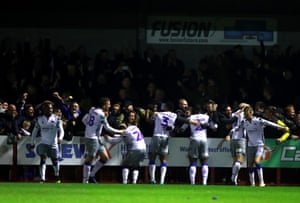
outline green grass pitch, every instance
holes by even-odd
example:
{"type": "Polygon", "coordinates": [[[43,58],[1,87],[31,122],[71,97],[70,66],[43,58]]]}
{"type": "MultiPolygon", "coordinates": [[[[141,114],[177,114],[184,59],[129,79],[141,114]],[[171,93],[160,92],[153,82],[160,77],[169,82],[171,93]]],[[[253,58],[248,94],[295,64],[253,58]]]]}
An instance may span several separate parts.
{"type": "Polygon", "coordinates": [[[282,203],[286,202],[290,203],[299,202],[300,196],[300,188],[295,186],[267,186],[263,188],[259,187],[241,186],[233,186],[209,185],[205,186],[199,185],[170,184],[162,185],[139,184],[135,185],[109,184],[94,184],[64,183],[61,184],[49,183],[42,184],[38,183],[20,183],[2,182],[0,185],[0,202],[19,203],[91,203],[93,202],[102,203],[174,203],[195,202],[199,203],[203,202],[232,203],[282,203]]]}

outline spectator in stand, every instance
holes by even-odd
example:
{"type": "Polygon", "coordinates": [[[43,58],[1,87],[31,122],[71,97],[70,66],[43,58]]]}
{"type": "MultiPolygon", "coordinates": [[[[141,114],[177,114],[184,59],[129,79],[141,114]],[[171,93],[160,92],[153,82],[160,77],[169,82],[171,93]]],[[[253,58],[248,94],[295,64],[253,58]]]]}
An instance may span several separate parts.
{"type": "Polygon", "coordinates": [[[296,134],[292,134],[291,137],[291,139],[298,140],[300,139],[300,112],[298,112],[295,117],[295,121],[297,128],[296,132],[298,132],[296,134]]]}
{"type": "Polygon", "coordinates": [[[144,52],[144,57],[142,61],[143,73],[144,78],[146,81],[151,80],[157,81],[160,76],[161,66],[162,64],[160,56],[158,55],[153,47],[147,47],[145,51],[144,52]]]}
{"type": "Polygon", "coordinates": [[[2,99],[0,99],[0,113],[4,113],[7,109],[8,105],[8,103],[2,99]]]}
{"type": "Polygon", "coordinates": [[[123,106],[123,111],[122,111],[124,115],[127,115],[129,112],[134,111],[136,112],[136,119],[139,126],[142,126],[140,127],[142,130],[142,127],[146,121],[147,117],[146,113],[146,109],[143,108],[139,106],[133,105],[135,104],[131,101],[129,100],[125,102],[123,106]]]}
{"type": "Polygon", "coordinates": [[[245,92],[246,86],[246,84],[243,84],[246,75],[246,68],[244,67],[248,67],[251,62],[247,57],[244,47],[241,45],[236,45],[230,49],[230,55],[228,58],[230,65],[230,69],[228,70],[231,74],[230,83],[231,81],[231,87],[236,87],[238,83],[239,84],[239,88],[232,88],[237,92],[233,91],[232,94],[241,98],[239,99],[246,102],[245,97],[248,97],[248,95],[246,91],[245,92]]]}
{"type": "Polygon", "coordinates": [[[76,102],[72,96],[60,96],[58,92],[53,92],[53,94],[52,94],[55,105],[61,110],[63,117],[66,121],[65,130],[65,134],[64,139],[68,141],[72,140],[73,136],[80,136],[83,131],[84,127],[82,124],[81,120],[83,115],[81,111],[80,105],[77,101],[76,102]],[[66,97],[65,99],[62,97],[66,97]]]}
{"type": "Polygon", "coordinates": [[[106,77],[109,82],[112,77],[114,69],[113,66],[113,61],[110,59],[108,50],[106,49],[101,49],[96,55],[95,59],[94,68],[94,73],[96,76],[100,74],[104,74],[105,79],[106,77]]]}
{"type": "Polygon", "coordinates": [[[142,104],[145,108],[148,104],[154,103],[155,95],[156,91],[158,88],[157,84],[153,81],[149,81],[146,85],[146,91],[142,91],[141,96],[142,94],[141,99],[141,106],[142,104]]]}
{"type": "Polygon", "coordinates": [[[4,107],[4,103],[7,103],[3,101],[0,106],[0,133],[1,135],[6,134],[7,128],[8,127],[7,124],[7,107],[4,107]]]}
{"type": "Polygon", "coordinates": [[[111,91],[110,80],[112,80],[104,75],[105,74],[99,73],[98,75],[94,75],[93,81],[91,81],[91,88],[88,88],[88,90],[86,90],[86,94],[91,97],[91,99],[95,101],[99,98],[107,95],[114,96],[116,95],[111,95],[111,91]]]}
{"type": "Polygon", "coordinates": [[[177,85],[179,88],[178,94],[178,98],[185,98],[189,101],[190,105],[195,106],[201,104],[203,99],[205,100],[205,95],[207,94],[207,90],[205,87],[205,91],[201,88],[205,86],[206,85],[203,81],[199,81],[197,70],[193,69],[185,69],[184,75],[182,76],[181,80],[177,81],[177,85]]]}
{"type": "Polygon", "coordinates": [[[173,100],[178,98],[178,88],[177,82],[181,79],[185,69],[185,66],[182,60],[178,58],[177,54],[175,49],[170,49],[164,57],[163,56],[162,63],[162,70],[161,72],[159,81],[161,82],[161,86],[165,89],[168,90],[168,95],[169,99],[173,100]],[[165,79],[168,78],[168,80],[165,79]]]}
{"type": "Polygon", "coordinates": [[[0,113],[0,134],[5,135],[11,135],[10,140],[11,138],[11,143],[8,144],[14,144],[16,141],[17,143],[17,132],[15,128],[14,129],[14,124],[15,120],[18,115],[17,109],[15,105],[13,104],[9,104],[6,110],[2,113],[0,113]]]}
{"type": "Polygon", "coordinates": [[[65,47],[62,45],[60,45],[56,47],[52,54],[50,64],[51,74],[49,74],[49,81],[51,85],[55,90],[55,88],[59,88],[61,80],[66,73],[66,71],[68,63],[68,58],[65,47]]]}
{"type": "Polygon", "coordinates": [[[117,95],[115,96],[113,100],[118,102],[123,107],[127,101],[130,101],[130,98],[128,92],[125,88],[122,88],[117,91],[117,95]]]}
{"type": "Polygon", "coordinates": [[[219,137],[223,138],[227,136],[232,128],[233,123],[237,121],[237,118],[233,116],[233,114],[231,106],[228,104],[223,104],[221,107],[220,111],[218,112],[219,122],[220,120],[219,124],[218,129],[219,127],[218,136],[219,137]]]}
{"type": "MultiPolygon", "coordinates": [[[[219,120],[219,114],[217,108],[218,108],[218,104],[214,101],[210,99],[210,100],[207,101],[204,107],[204,114],[207,114],[211,120],[215,123],[219,125],[220,121],[219,120]]],[[[218,129],[216,130],[212,130],[210,127],[209,129],[208,127],[207,132],[208,137],[217,137],[218,135],[218,129]]]]}
{"type": "Polygon", "coordinates": [[[257,101],[254,106],[254,112],[255,116],[257,116],[262,117],[264,113],[264,111],[266,107],[266,106],[265,102],[261,101],[257,101]]]}
{"type": "Polygon", "coordinates": [[[162,111],[162,108],[163,110],[165,104],[168,99],[168,97],[165,90],[161,88],[157,88],[155,91],[154,99],[153,99],[152,103],[157,105],[157,109],[160,111],[162,111]]]}
{"type": "Polygon", "coordinates": [[[282,121],[290,130],[289,129],[289,134],[286,134],[286,136],[283,136],[276,140],[280,143],[284,141],[291,135],[296,135],[298,134],[296,120],[296,112],[295,108],[293,104],[289,104],[285,106],[283,114],[282,121]]]}
{"type": "Polygon", "coordinates": [[[77,101],[72,101],[69,108],[69,117],[67,117],[67,123],[65,133],[66,131],[64,139],[69,141],[72,140],[73,136],[83,136],[83,131],[84,127],[82,123],[83,122],[80,122],[83,116],[83,114],[81,110],[80,105],[77,101]]]}
{"type": "Polygon", "coordinates": [[[25,92],[17,99],[15,106],[16,104],[17,109],[19,114],[22,114],[24,109],[24,105],[25,105],[27,101],[28,94],[29,93],[25,92]]]}
{"type": "Polygon", "coordinates": [[[145,121],[141,126],[142,129],[145,137],[151,137],[153,135],[154,123],[152,119],[153,118],[153,114],[158,111],[158,105],[154,103],[152,105],[151,103],[147,105],[145,109],[145,117],[144,121],[145,121]]]}
{"type": "Polygon", "coordinates": [[[108,95],[112,96],[112,97],[116,95],[110,95],[111,94],[110,89],[111,91],[112,86],[111,86],[113,78],[113,72],[115,68],[114,65],[114,61],[110,58],[109,53],[107,49],[101,49],[96,55],[94,63],[94,67],[92,71],[93,76],[92,74],[91,88],[86,89],[88,95],[90,95],[95,102],[98,98],[108,95]]]}
{"type": "Polygon", "coordinates": [[[19,82],[17,77],[16,70],[12,68],[11,68],[3,79],[4,86],[6,87],[1,94],[4,94],[8,102],[9,101],[15,101],[16,94],[17,95],[19,95],[19,89],[21,89],[20,85],[19,87],[19,82]]]}
{"type": "Polygon", "coordinates": [[[230,86],[230,74],[231,74],[228,70],[228,64],[226,63],[226,59],[223,53],[219,54],[216,54],[218,55],[212,57],[213,59],[211,67],[209,67],[210,71],[213,71],[212,75],[214,75],[214,77],[212,77],[217,83],[218,89],[221,90],[219,93],[220,100],[218,101],[222,101],[225,103],[231,103],[230,98],[231,87],[230,86]]]}
{"type": "MultiPolygon", "coordinates": [[[[175,111],[176,115],[180,117],[186,117],[186,112],[189,108],[188,102],[187,99],[183,98],[181,98],[178,100],[177,109],[175,111]]],[[[173,132],[173,133],[175,136],[184,137],[188,137],[190,134],[189,125],[187,124],[183,124],[179,125],[175,125],[173,132]]]]}
{"type": "Polygon", "coordinates": [[[14,120],[14,130],[16,133],[18,140],[22,139],[23,136],[27,136],[31,135],[32,131],[36,121],[35,112],[34,106],[31,104],[25,104],[24,107],[22,114],[18,114],[14,120]],[[27,134],[25,130],[24,132],[23,126],[24,122],[29,122],[30,124],[30,126],[28,130],[27,128],[28,133],[27,134]]]}
{"type": "MultiPolygon", "coordinates": [[[[271,105],[264,107],[264,111],[261,117],[268,120],[276,123],[279,124],[283,123],[282,119],[281,121],[282,115],[278,117],[278,111],[277,107],[271,105]]],[[[282,134],[282,133],[275,129],[269,126],[265,126],[264,131],[265,137],[268,138],[274,138],[281,139],[279,138],[282,134]]]]}
{"type": "Polygon", "coordinates": [[[3,113],[4,112],[3,105],[4,100],[2,99],[0,99],[0,113],[3,113]]]}
{"type": "Polygon", "coordinates": [[[140,102],[140,100],[138,92],[133,83],[133,80],[129,77],[125,77],[121,79],[120,84],[120,89],[124,89],[126,90],[128,99],[135,103],[135,104],[139,104],[140,102]]]}
{"type": "Polygon", "coordinates": [[[78,91],[81,87],[80,86],[79,80],[80,82],[80,76],[79,71],[74,64],[70,64],[70,62],[67,66],[66,70],[66,74],[63,76],[63,80],[61,80],[61,84],[60,87],[62,90],[63,88],[65,92],[72,92],[74,90],[78,91]]]}
{"type": "Polygon", "coordinates": [[[122,113],[122,109],[120,103],[114,103],[111,108],[110,112],[107,118],[108,121],[110,125],[114,128],[119,129],[121,124],[124,123],[124,114],[122,113]]]}
{"type": "Polygon", "coordinates": [[[206,84],[206,91],[207,97],[215,100],[219,100],[219,91],[220,91],[218,86],[216,82],[213,78],[208,78],[206,84]]]}
{"type": "Polygon", "coordinates": [[[131,68],[127,62],[125,61],[121,61],[121,63],[120,61],[113,72],[113,82],[112,80],[113,84],[115,81],[117,85],[118,84],[120,83],[118,82],[122,80],[122,78],[128,77],[132,79],[134,76],[131,68]]]}
{"type": "Polygon", "coordinates": [[[206,83],[206,80],[209,78],[214,78],[215,70],[210,67],[208,57],[207,57],[200,59],[196,71],[198,82],[199,83],[206,83]]]}
{"type": "Polygon", "coordinates": [[[262,100],[263,100],[265,104],[270,105],[275,101],[279,100],[278,99],[277,95],[276,94],[275,90],[272,86],[268,84],[269,85],[264,85],[262,88],[262,100]]]}

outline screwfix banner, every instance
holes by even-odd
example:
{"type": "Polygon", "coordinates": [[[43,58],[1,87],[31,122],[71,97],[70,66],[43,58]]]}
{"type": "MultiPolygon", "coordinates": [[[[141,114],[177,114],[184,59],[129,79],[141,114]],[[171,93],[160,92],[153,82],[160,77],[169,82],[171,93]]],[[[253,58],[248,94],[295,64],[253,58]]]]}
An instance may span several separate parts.
{"type": "MultiPolygon", "coordinates": [[[[85,151],[84,138],[75,136],[72,141],[67,142],[65,141],[61,144],[59,149],[60,161],[61,165],[83,165],[85,151]]],[[[208,139],[209,151],[210,158],[209,159],[209,165],[212,167],[231,167],[232,163],[231,155],[230,153],[229,142],[224,142],[222,146],[218,145],[223,139],[208,139]]],[[[189,143],[189,138],[169,138],[169,151],[168,166],[189,166],[189,161],[187,156],[189,143]]],[[[37,144],[35,149],[33,150],[30,149],[30,137],[26,137],[19,141],[18,146],[18,153],[17,160],[19,165],[39,165],[40,159],[37,152],[39,145],[37,144]]],[[[111,159],[105,165],[117,166],[120,164],[125,155],[126,157],[127,150],[126,145],[122,142],[121,142],[110,149],[111,159]]],[[[148,155],[151,138],[147,137],[145,139],[147,147],[147,152],[145,155],[145,160],[140,164],[143,166],[147,166],[149,162],[148,155]]],[[[47,159],[47,164],[51,165],[51,160],[47,159]]],[[[110,144],[107,142],[107,148],[110,148],[110,144]]],[[[158,157],[157,159],[157,164],[160,165],[158,157]]]]}
{"type": "Polygon", "coordinates": [[[277,21],[271,18],[224,18],[200,17],[156,16],[150,16],[147,21],[146,34],[146,41],[150,44],[169,44],[212,45],[238,45],[236,44],[245,45],[260,45],[261,39],[265,45],[273,45],[277,44],[277,21]]]}
{"type": "MultiPolygon", "coordinates": [[[[300,140],[289,140],[281,144],[277,145],[274,139],[266,139],[266,143],[262,162],[263,167],[272,168],[300,168],[300,140]]],[[[85,150],[84,139],[81,137],[74,137],[73,140],[68,142],[64,141],[60,146],[59,152],[61,165],[83,165],[85,150]]],[[[222,139],[218,138],[208,138],[209,152],[209,167],[231,167],[232,163],[229,142],[222,142],[222,139]],[[221,146],[220,143],[224,143],[221,146]]],[[[189,164],[187,155],[189,143],[189,138],[173,138],[175,137],[169,139],[169,151],[168,166],[181,167],[188,166],[189,164]]],[[[32,151],[30,148],[30,137],[23,137],[18,143],[18,148],[17,161],[19,165],[39,165],[40,161],[37,151],[38,146],[32,151]]],[[[0,165],[11,165],[13,153],[12,145],[7,145],[6,142],[7,136],[0,136],[0,165]]],[[[116,166],[120,165],[121,161],[127,153],[126,145],[122,142],[113,147],[110,152],[112,158],[107,162],[107,165],[116,166]]],[[[145,159],[141,164],[143,166],[147,166],[149,162],[148,155],[147,153],[145,159]]],[[[152,138],[146,137],[147,151],[148,153],[151,139],[152,138]]],[[[47,164],[51,164],[51,159],[47,160],[47,164]]],[[[110,147],[109,142],[106,147],[110,147]]],[[[245,162],[242,167],[246,167],[245,162]]],[[[159,164],[159,160],[157,160],[157,164],[159,164]]]]}

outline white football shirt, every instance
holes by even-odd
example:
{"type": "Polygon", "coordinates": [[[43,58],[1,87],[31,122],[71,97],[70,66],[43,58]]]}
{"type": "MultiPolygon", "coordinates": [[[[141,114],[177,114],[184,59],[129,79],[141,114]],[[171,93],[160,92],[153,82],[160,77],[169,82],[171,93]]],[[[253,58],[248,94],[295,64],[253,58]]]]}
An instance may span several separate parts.
{"type": "Polygon", "coordinates": [[[41,138],[41,142],[39,143],[50,145],[55,149],[58,145],[58,139],[62,140],[64,135],[64,131],[62,122],[60,118],[56,115],[55,114],[51,114],[48,118],[44,115],[42,115],[37,117],[37,121],[33,130],[32,135],[32,144],[34,145],[36,141],[36,138],[38,134],[38,132],[40,132],[41,138]]]}
{"type": "Polygon", "coordinates": [[[202,125],[204,125],[208,124],[209,120],[209,116],[205,114],[194,114],[190,116],[190,120],[196,120],[200,122],[200,124],[201,125],[197,126],[190,124],[191,134],[190,139],[199,140],[207,140],[207,129],[202,127],[202,125]]]}
{"type": "Polygon", "coordinates": [[[240,127],[245,129],[247,133],[248,141],[248,146],[264,146],[265,139],[264,136],[264,126],[268,126],[276,128],[280,128],[283,129],[284,127],[270,121],[257,117],[253,117],[251,121],[245,120],[242,121],[240,127]]]}
{"type": "Polygon", "coordinates": [[[87,114],[82,118],[82,122],[84,123],[85,127],[85,137],[91,139],[98,139],[102,132],[102,129],[103,127],[110,132],[114,134],[118,134],[119,132],[119,130],[115,129],[110,126],[108,122],[105,114],[102,109],[98,108],[91,108],[87,114]]]}
{"type": "Polygon", "coordinates": [[[127,149],[130,150],[146,150],[146,145],[144,139],[144,137],[142,133],[138,127],[134,125],[131,125],[127,127],[124,134],[123,135],[124,139],[123,139],[125,144],[127,145],[127,149]]]}
{"type": "MultiPolygon", "coordinates": [[[[233,131],[231,137],[231,139],[235,140],[236,139],[243,139],[247,136],[246,135],[245,129],[240,128],[236,131],[233,131]]],[[[244,120],[244,112],[242,112],[238,113],[238,111],[240,111],[239,109],[236,113],[235,111],[232,115],[232,116],[237,117],[237,121],[233,123],[232,127],[235,128],[239,126],[240,125],[242,120],[244,120]]]]}
{"type": "Polygon", "coordinates": [[[153,136],[159,136],[168,137],[170,134],[170,130],[171,129],[174,129],[174,125],[177,117],[177,114],[168,111],[166,112],[157,112],[154,117],[154,129],[153,136]],[[170,128],[170,129],[166,129],[168,128],[166,127],[170,128]]]}

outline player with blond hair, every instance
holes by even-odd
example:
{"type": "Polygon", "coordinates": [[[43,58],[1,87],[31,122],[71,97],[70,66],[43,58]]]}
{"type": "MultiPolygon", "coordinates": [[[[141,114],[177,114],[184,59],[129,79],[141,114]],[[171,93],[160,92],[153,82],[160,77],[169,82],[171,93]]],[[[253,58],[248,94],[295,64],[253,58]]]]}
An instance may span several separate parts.
{"type": "MultiPolygon", "coordinates": [[[[230,139],[230,147],[231,155],[233,160],[232,167],[231,184],[236,185],[238,184],[238,177],[241,166],[243,163],[245,158],[246,152],[246,136],[245,131],[244,129],[240,129],[236,131],[235,131],[230,135],[232,136],[228,135],[226,136],[225,140],[229,141],[230,139]]],[[[245,103],[240,103],[239,105],[239,109],[236,111],[232,113],[232,116],[237,118],[236,122],[233,123],[232,127],[234,128],[240,125],[241,122],[244,118],[244,110],[245,108],[250,106],[249,104],[245,103]]]]}
{"type": "Polygon", "coordinates": [[[245,118],[241,121],[240,125],[232,129],[231,134],[235,131],[241,130],[245,130],[247,135],[248,140],[247,149],[247,159],[249,170],[249,177],[251,186],[255,186],[255,167],[257,172],[259,181],[259,186],[264,187],[265,185],[263,175],[263,170],[262,166],[260,162],[263,156],[265,142],[264,131],[264,126],[268,126],[272,127],[288,132],[290,128],[279,125],[278,124],[259,117],[254,116],[254,111],[251,106],[247,106],[244,110],[245,118]]]}

